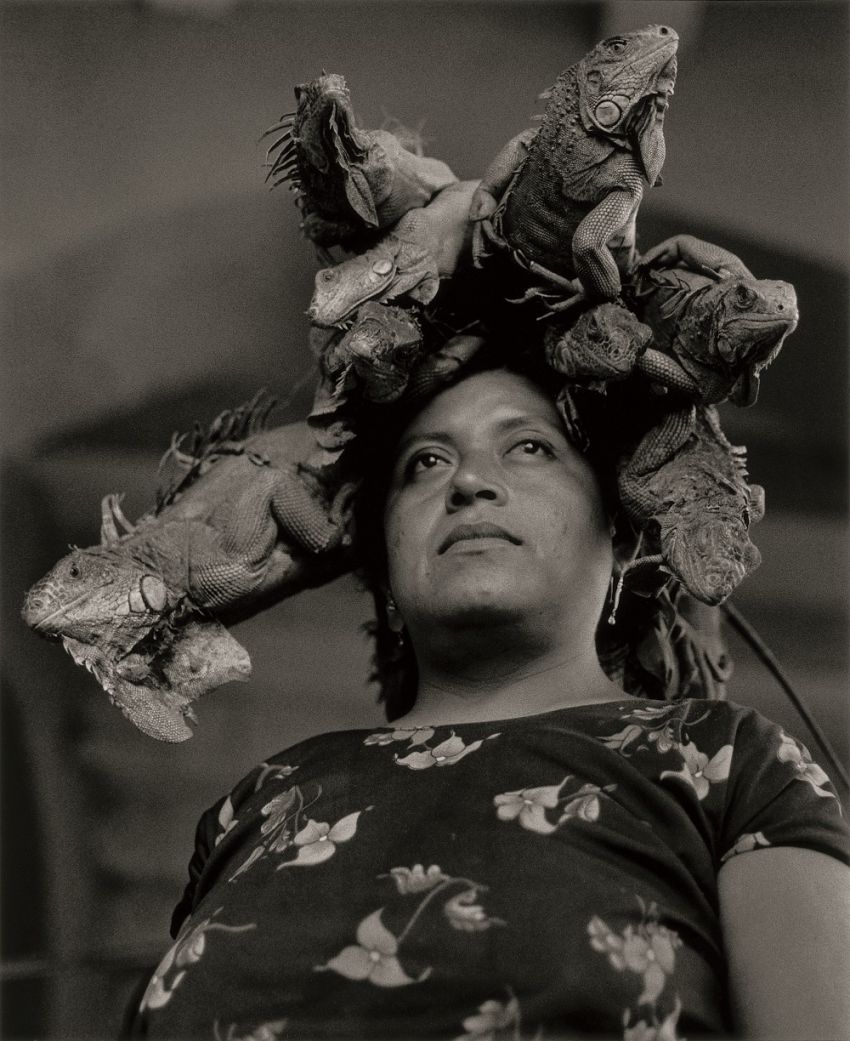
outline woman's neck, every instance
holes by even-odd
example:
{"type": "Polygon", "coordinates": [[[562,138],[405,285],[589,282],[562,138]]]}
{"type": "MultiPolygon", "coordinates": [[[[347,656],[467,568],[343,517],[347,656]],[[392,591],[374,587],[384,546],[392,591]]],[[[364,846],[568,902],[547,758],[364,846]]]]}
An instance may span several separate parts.
{"type": "Polygon", "coordinates": [[[514,644],[506,643],[500,653],[484,658],[476,656],[448,662],[427,659],[421,662],[417,697],[413,710],[394,723],[401,726],[475,722],[537,714],[558,708],[622,700],[628,696],[604,674],[593,648],[570,652],[559,646],[541,654],[538,648],[532,656],[514,644]]]}

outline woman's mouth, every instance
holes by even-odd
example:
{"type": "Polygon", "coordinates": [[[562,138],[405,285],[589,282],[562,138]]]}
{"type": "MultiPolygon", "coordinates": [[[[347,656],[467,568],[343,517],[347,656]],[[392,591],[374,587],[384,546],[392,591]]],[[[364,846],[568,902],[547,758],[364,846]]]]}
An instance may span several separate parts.
{"type": "Polygon", "coordinates": [[[438,554],[443,554],[454,544],[463,541],[487,539],[500,539],[515,545],[521,545],[521,540],[496,524],[484,522],[470,524],[460,524],[451,530],[438,548],[438,554]]]}

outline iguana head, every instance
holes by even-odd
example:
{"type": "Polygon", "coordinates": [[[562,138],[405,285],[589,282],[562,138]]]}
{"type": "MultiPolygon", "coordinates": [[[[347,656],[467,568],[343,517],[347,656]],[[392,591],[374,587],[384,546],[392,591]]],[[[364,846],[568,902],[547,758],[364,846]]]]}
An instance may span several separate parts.
{"type": "Polygon", "coordinates": [[[340,347],[350,359],[367,399],[377,402],[389,402],[398,397],[406,387],[411,369],[420,356],[423,340],[421,329],[409,311],[399,307],[369,302],[359,309],[354,325],[344,338],[340,347]]]}
{"type": "Polygon", "coordinates": [[[601,381],[625,379],[633,371],[638,357],[651,338],[652,332],[648,326],[640,322],[633,312],[616,303],[606,302],[585,311],[566,333],[553,326],[545,334],[544,345],[549,365],[571,379],[601,381]]]}
{"type": "Polygon", "coordinates": [[[336,266],[320,269],[315,275],[313,296],[307,314],[313,324],[325,327],[342,326],[354,318],[356,310],[369,300],[382,297],[390,288],[398,273],[398,253],[402,242],[393,236],[386,236],[380,246],[346,260],[336,266]]]}
{"type": "Polygon", "coordinates": [[[581,118],[586,130],[619,139],[639,157],[650,185],[656,182],[664,161],[665,151],[663,132],[664,115],[675,84],[678,35],[668,26],[651,25],[640,30],[611,37],[601,42],[577,64],[576,70],[581,118]]]}
{"type": "Polygon", "coordinates": [[[126,554],[119,555],[105,546],[74,550],[63,558],[27,593],[22,611],[23,620],[40,635],[67,638],[89,643],[128,648],[150,630],[169,608],[169,595],[163,577],[126,554]]]}
{"type": "Polygon", "coordinates": [[[383,192],[382,167],[369,170],[370,178],[365,177],[363,166],[368,162],[373,136],[357,127],[348,89],[342,75],[324,74],[316,79],[295,87],[297,105],[292,134],[297,150],[299,179],[311,199],[321,207],[342,194],[353,211],[369,226],[378,227],[375,196],[383,192]]]}
{"type": "Polygon", "coordinates": [[[793,286],[783,281],[737,277],[710,284],[696,294],[682,319],[675,346],[678,353],[686,352],[685,364],[691,360],[724,376],[729,399],[739,405],[752,405],[757,397],[761,373],[777,356],[784,340],[796,327],[798,319],[797,299],[793,286]]]}
{"type": "Polygon", "coordinates": [[[296,86],[294,90],[297,103],[293,134],[306,159],[318,172],[327,173],[341,158],[339,153],[353,161],[361,161],[368,149],[368,142],[363,140],[362,132],[356,127],[349,92],[344,77],[336,74],[324,74],[318,78],[296,86]]]}

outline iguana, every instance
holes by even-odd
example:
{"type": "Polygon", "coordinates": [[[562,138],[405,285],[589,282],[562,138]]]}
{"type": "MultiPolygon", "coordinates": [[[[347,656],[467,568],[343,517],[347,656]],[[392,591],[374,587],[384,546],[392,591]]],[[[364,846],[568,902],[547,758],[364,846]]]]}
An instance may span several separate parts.
{"type": "Polygon", "coordinates": [[[745,450],[731,445],[722,433],[715,406],[692,406],[669,414],[644,436],[633,453],[622,461],[617,477],[621,503],[630,519],[650,542],[657,542],[658,554],[636,559],[625,571],[650,562],[660,564],[678,579],[684,588],[701,602],[715,606],[727,598],[745,576],[759,565],[761,557],[748,535],[749,526],[764,515],[764,491],[760,486],[747,484],[745,450]]]}
{"type": "Polygon", "coordinates": [[[551,323],[543,339],[548,362],[573,380],[603,389],[609,380],[622,380],[639,371],[661,389],[704,404],[716,404],[729,399],[737,405],[750,405],[756,400],[761,373],[775,359],[786,337],[797,327],[798,311],[794,287],[784,281],[757,279],[733,253],[689,236],[672,237],[646,253],[623,293],[635,313],[614,303],[599,304],[583,313],[571,326],[551,323]]]}
{"type": "Polygon", "coordinates": [[[584,311],[575,322],[566,327],[551,322],[544,335],[544,350],[547,363],[570,380],[585,383],[592,389],[604,390],[608,382],[623,380],[633,373],[652,336],[652,330],[640,321],[629,309],[612,302],[605,302],[584,311]]]}
{"type": "Polygon", "coordinates": [[[410,309],[369,301],[358,309],[352,326],[339,340],[331,343],[322,360],[323,373],[333,382],[337,394],[348,393],[353,388],[359,390],[365,400],[384,404],[396,399],[404,392],[412,368],[421,357],[424,349],[424,338],[420,322],[410,309]]]}
{"type": "Polygon", "coordinates": [[[665,157],[663,119],[675,84],[678,35],[667,26],[653,26],[605,39],[576,64],[567,69],[544,96],[548,101],[539,129],[527,129],[510,141],[492,163],[472,201],[469,218],[478,225],[472,250],[477,264],[484,265],[488,254],[505,250],[538,280],[572,294],[559,308],[584,295],[589,301],[616,300],[621,291],[621,272],[629,272],[634,262],[635,219],[646,185],[656,185],[665,157]]]}
{"type": "Polygon", "coordinates": [[[464,181],[445,188],[425,207],[408,211],[372,248],[335,266],[324,268],[317,272],[313,297],[307,313],[312,323],[323,327],[342,326],[351,321],[359,308],[369,300],[386,303],[404,297],[422,304],[429,304],[438,292],[440,279],[452,275],[468,254],[471,232],[467,219],[471,198],[478,181],[464,181]]]}
{"type": "Polygon", "coordinates": [[[444,162],[406,149],[397,135],[385,130],[366,131],[356,125],[348,89],[341,75],[325,74],[318,78],[295,87],[297,110],[284,116],[262,136],[280,133],[266,153],[271,165],[267,176],[275,186],[287,182],[295,189],[303,215],[302,229],[306,237],[321,246],[348,243],[364,233],[392,225],[411,209],[424,206],[439,191],[458,180],[444,162]]]}
{"type": "Polygon", "coordinates": [[[638,368],[656,383],[706,404],[719,403],[727,399],[743,407],[756,401],[761,373],[777,356],[786,337],[797,327],[798,309],[794,287],[785,281],[756,279],[734,254],[690,236],[675,236],[644,254],[636,275],[626,294],[638,317],[652,328],[652,344],[639,360],[638,368]]]}
{"type": "Polygon", "coordinates": [[[100,546],[72,550],[29,590],[23,608],[23,619],[39,634],[65,639],[73,656],[90,668],[139,728],[164,740],[179,741],[192,735],[182,719],[193,696],[248,668],[247,653],[211,619],[237,620],[299,590],[328,580],[346,569],[347,517],[351,485],[332,489],[302,463],[315,448],[312,434],[304,423],[260,430],[268,413],[268,399],[258,395],[250,405],[221,414],[206,433],[196,428],[194,439],[176,439],[167,455],[182,467],[184,475],[161,492],[156,507],[132,525],[124,517],[116,495],[104,498],[100,546]],[[208,660],[200,680],[190,664],[208,660]]]}

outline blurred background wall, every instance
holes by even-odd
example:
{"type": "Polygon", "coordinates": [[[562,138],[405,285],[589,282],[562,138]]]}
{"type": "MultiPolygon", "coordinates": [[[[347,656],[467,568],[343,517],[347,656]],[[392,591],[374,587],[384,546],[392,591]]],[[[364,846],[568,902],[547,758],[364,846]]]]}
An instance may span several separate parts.
{"type": "MultiPolygon", "coordinates": [[[[274,2],[178,0],[54,4],[32,1],[2,4],[3,438],[3,1037],[112,1037],[140,965],[154,964],[166,946],[170,910],[181,892],[196,817],[256,762],[313,732],[381,722],[367,678],[368,648],[358,629],[370,607],[350,579],[282,604],[236,631],[255,661],[251,683],[223,688],[199,704],[200,725],[188,745],[163,746],[139,734],[58,648],[38,641],[16,617],[23,593],[72,544],[97,542],[101,496],[121,490],[131,519],[152,503],[157,460],[173,433],[247,398],[262,384],[284,401],[280,421],[304,415],[313,377],[304,316],[316,263],[286,191],[265,188],[261,132],[292,106],[292,86],[327,70],[346,74],[361,124],[374,128],[391,117],[422,131],[427,147],[463,178],[479,177],[496,151],[540,109],[534,97],[602,36],[651,22],[669,22],[682,36],[677,89],[667,118],[664,184],[642,204],[638,230],[643,247],[685,230],[738,252],[757,274],[796,283],[802,323],[764,380],[760,404],[748,413],[725,408],[724,425],[732,440],[748,444],[751,477],[767,487],[768,516],[754,532],[765,562],[734,599],[774,649],[846,762],[848,750],[846,536],[848,185],[848,6],[844,3],[794,3],[274,2]]],[[[737,668],[729,696],[760,708],[814,746],[809,734],[766,673],[736,641],[737,668]]]]}

